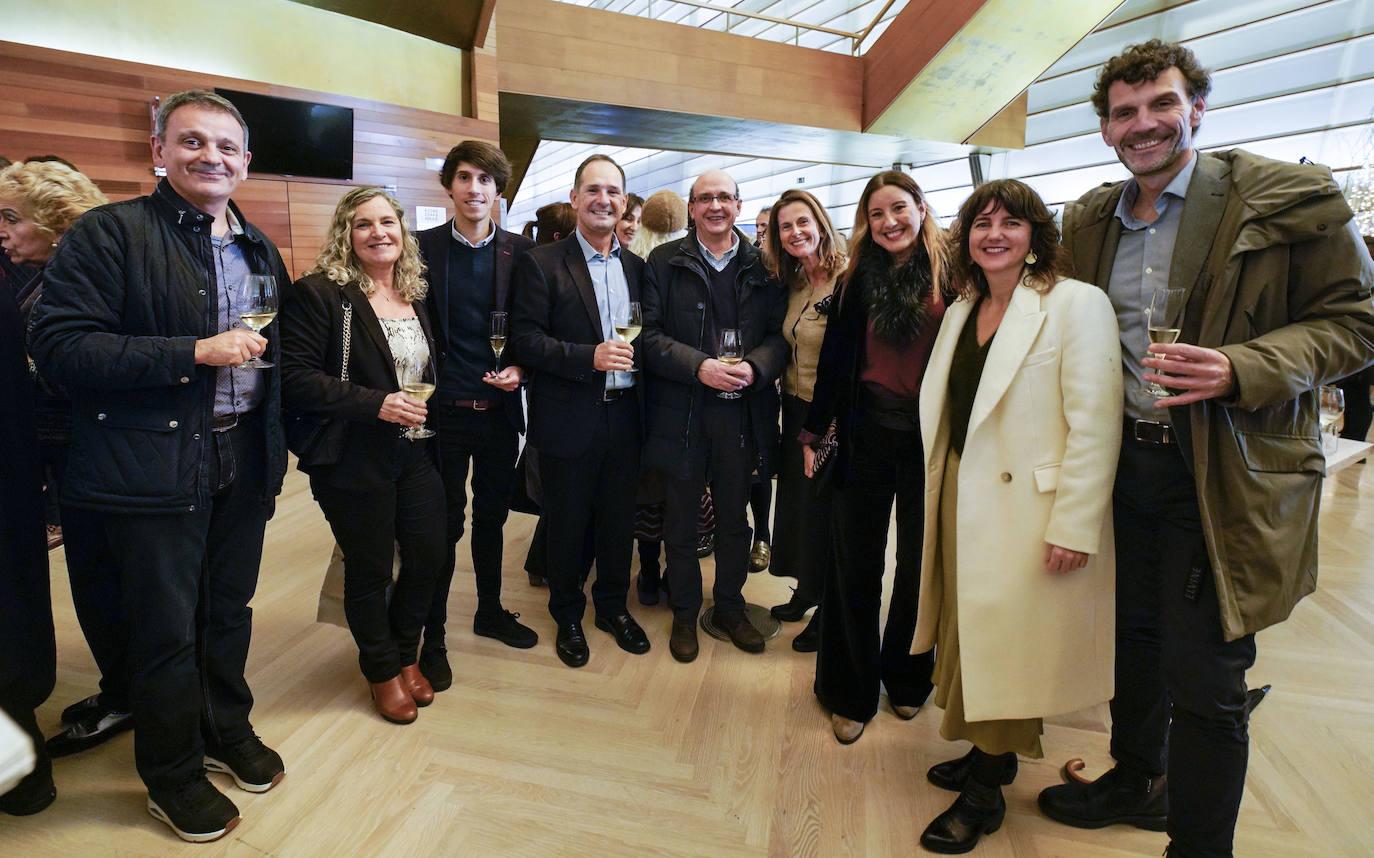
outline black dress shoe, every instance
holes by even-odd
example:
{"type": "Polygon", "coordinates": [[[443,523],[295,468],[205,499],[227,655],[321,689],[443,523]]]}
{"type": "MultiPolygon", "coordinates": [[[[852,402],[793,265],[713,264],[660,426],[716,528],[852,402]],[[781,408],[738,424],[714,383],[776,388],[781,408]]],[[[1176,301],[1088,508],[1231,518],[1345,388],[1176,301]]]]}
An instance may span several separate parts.
{"type": "Polygon", "coordinates": [[[55,758],[70,755],[93,748],[134,727],[132,712],[112,710],[99,702],[99,695],[94,695],[66,708],[62,714],[63,730],[45,742],[49,755],[55,758]]]}
{"type": "Polygon", "coordinates": [[[818,651],[819,646],[820,626],[819,620],[820,614],[818,610],[812,616],[805,628],[793,639],[791,646],[796,652],[811,653],[818,651]]]}
{"type": "Polygon", "coordinates": [[[19,816],[27,816],[41,812],[53,803],[56,797],[56,791],[50,762],[40,762],[38,769],[23,778],[9,791],[0,795],[0,814],[19,816]]]}
{"type": "Polygon", "coordinates": [[[596,617],[595,622],[596,628],[613,635],[618,645],[624,650],[633,654],[644,654],[650,650],[650,642],[643,630],[629,613],[623,613],[609,617],[596,617]]]}
{"type": "Polygon", "coordinates": [[[1050,818],[1073,827],[1095,829],[1114,824],[1127,824],[1150,831],[1165,831],[1167,826],[1168,804],[1165,776],[1152,777],[1131,771],[1118,765],[1096,780],[1088,783],[1068,783],[1047,788],[1039,794],[1037,803],[1043,813],[1050,818]]]}
{"type": "MultiPolygon", "coordinates": [[[[961,792],[969,780],[973,766],[973,762],[977,754],[976,749],[971,749],[964,757],[936,764],[927,771],[927,780],[936,786],[950,791],[961,792]]],[[[999,782],[1004,785],[1012,784],[1018,772],[1017,758],[1014,752],[1000,755],[1002,763],[1002,772],[999,782]]]]}
{"type": "Polygon", "coordinates": [[[479,609],[474,615],[474,634],[495,639],[513,648],[528,649],[537,645],[538,637],[534,630],[518,622],[519,614],[499,607],[492,610],[479,609]]]}
{"type": "Polygon", "coordinates": [[[452,686],[452,672],[446,654],[446,648],[441,645],[430,646],[426,645],[420,652],[417,663],[421,673],[429,682],[434,692],[442,692],[452,686]]]}
{"type": "Polygon", "coordinates": [[[971,778],[951,807],[934,819],[920,837],[920,845],[929,851],[944,854],[962,854],[973,850],[982,834],[991,834],[1001,827],[1006,811],[1006,804],[1000,786],[987,786],[971,778]]]}
{"type": "Polygon", "coordinates": [[[555,647],[559,658],[569,667],[576,668],[586,665],[589,659],[589,648],[580,623],[571,622],[564,624],[560,624],[558,628],[555,647]]]}
{"type": "Polygon", "coordinates": [[[660,602],[659,581],[658,576],[650,577],[641,572],[636,578],[636,590],[639,603],[644,606],[654,606],[660,602]]]}
{"type": "Polygon", "coordinates": [[[715,546],[715,534],[713,532],[699,537],[696,548],[696,553],[699,560],[709,556],[714,552],[715,546]]]}
{"type": "Polygon", "coordinates": [[[743,651],[751,653],[762,653],[765,648],[765,641],[762,635],[748,619],[746,613],[742,610],[724,611],[717,609],[715,616],[715,622],[720,629],[726,632],[735,646],[743,651]]]}
{"type": "Polygon", "coordinates": [[[772,616],[782,622],[796,622],[805,618],[807,612],[816,606],[816,602],[801,596],[794,589],[791,597],[788,602],[773,607],[770,611],[772,616]]]}
{"type": "Polygon", "coordinates": [[[674,620],[672,624],[669,643],[670,652],[673,658],[679,662],[686,663],[693,661],[698,655],[699,651],[695,620],[674,620]]]}

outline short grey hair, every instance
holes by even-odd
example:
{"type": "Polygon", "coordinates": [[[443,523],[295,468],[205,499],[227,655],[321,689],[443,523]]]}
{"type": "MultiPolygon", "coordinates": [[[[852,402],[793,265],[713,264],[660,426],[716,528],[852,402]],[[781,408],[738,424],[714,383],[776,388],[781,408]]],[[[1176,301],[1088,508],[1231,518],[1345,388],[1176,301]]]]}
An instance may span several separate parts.
{"type": "Polygon", "coordinates": [[[249,129],[242,115],[232,102],[221,96],[203,89],[192,89],[173,94],[162,101],[157,112],[155,127],[155,135],[159,141],[166,142],[166,131],[169,119],[176,110],[184,106],[192,105],[222,112],[230,115],[239,123],[244,135],[244,149],[248,150],[249,129]]]}

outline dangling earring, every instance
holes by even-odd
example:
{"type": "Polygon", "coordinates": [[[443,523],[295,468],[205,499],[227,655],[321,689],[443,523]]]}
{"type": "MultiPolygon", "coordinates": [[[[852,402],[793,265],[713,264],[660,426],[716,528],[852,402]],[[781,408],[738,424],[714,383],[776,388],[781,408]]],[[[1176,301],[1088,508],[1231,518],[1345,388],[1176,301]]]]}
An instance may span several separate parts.
{"type": "Polygon", "coordinates": [[[1028,252],[1025,258],[1025,263],[1028,265],[1034,265],[1038,260],[1037,255],[1033,252],[1028,252]]]}

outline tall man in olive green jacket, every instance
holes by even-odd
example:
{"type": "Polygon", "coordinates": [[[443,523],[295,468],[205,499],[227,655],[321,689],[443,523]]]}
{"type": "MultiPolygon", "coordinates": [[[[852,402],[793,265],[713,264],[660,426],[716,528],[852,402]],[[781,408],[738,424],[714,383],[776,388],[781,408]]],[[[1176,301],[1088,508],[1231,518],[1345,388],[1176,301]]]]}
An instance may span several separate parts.
{"type": "Polygon", "coordinates": [[[1210,89],[1210,77],[1187,48],[1152,40],[1108,61],[1099,75],[1093,100],[1105,139],[1132,174],[1131,180],[1096,188],[1065,209],[1063,235],[1078,277],[1106,289],[1117,311],[1126,373],[1126,423],[1114,497],[1117,561],[1117,655],[1111,750],[1117,766],[1094,782],[1050,787],[1038,799],[1043,812],[1058,821],[1090,829],[1121,822],[1170,833],[1169,856],[1230,856],[1248,755],[1245,671],[1255,662],[1255,632],[1283,620],[1316,583],[1318,509],[1324,462],[1319,439],[1315,387],[1354,372],[1374,360],[1373,265],[1351,222],[1352,214],[1326,168],[1275,162],[1240,150],[1201,154],[1192,147],[1210,89]],[[1153,320],[1148,327],[1182,328],[1177,343],[1149,345],[1144,312],[1156,287],[1185,289],[1184,305],[1173,320],[1153,320]],[[1143,387],[1154,380],[1174,393],[1155,401],[1143,387]]]}

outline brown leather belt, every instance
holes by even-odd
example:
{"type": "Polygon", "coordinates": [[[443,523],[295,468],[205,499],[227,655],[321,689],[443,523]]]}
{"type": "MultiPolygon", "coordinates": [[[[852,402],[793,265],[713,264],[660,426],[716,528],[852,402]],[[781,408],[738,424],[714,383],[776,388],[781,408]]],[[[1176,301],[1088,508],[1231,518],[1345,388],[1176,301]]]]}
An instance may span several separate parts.
{"type": "Polygon", "coordinates": [[[1125,422],[1125,437],[1136,442],[1160,446],[1177,444],[1177,437],[1171,425],[1147,420],[1134,420],[1127,418],[1125,422]]]}

